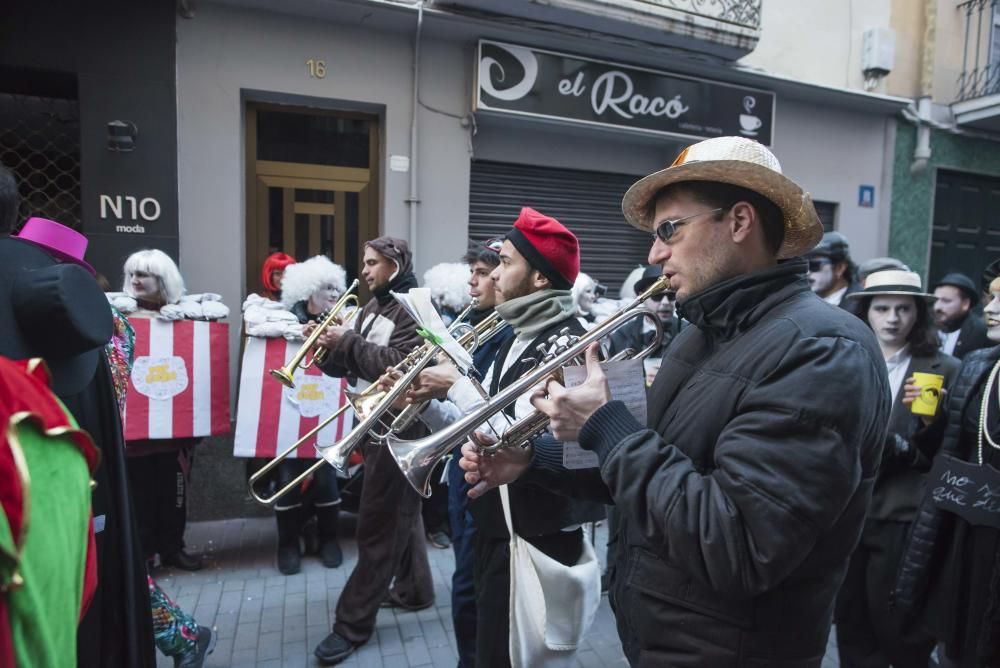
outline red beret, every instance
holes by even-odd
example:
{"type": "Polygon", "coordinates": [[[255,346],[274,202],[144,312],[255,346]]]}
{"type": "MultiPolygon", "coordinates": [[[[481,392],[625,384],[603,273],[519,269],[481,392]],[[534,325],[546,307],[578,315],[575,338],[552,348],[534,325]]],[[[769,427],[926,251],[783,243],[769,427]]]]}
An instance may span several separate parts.
{"type": "Polygon", "coordinates": [[[531,208],[524,206],[507,238],[524,257],[534,269],[539,271],[550,280],[554,288],[565,290],[571,289],[580,271],[580,259],[579,244],[576,236],[556,219],[546,216],[531,208]]]}

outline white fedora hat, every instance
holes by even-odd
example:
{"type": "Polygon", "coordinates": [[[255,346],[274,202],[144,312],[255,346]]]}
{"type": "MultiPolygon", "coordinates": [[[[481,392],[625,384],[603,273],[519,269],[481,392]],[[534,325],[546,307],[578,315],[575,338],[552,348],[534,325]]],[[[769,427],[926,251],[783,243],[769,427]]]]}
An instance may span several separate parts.
{"type": "Polygon", "coordinates": [[[747,188],[772,201],[783,213],[785,231],[784,240],[778,252],[779,260],[803,255],[817,245],[823,234],[823,228],[809,194],[781,173],[780,164],[774,154],[758,142],[746,138],[729,136],[708,139],[685,148],[671,166],[647,176],[632,185],[624,196],[622,207],[625,218],[633,226],[648,232],[654,232],[650,202],[661,189],[670,184],[687,181],[705,181],[726,183],[747,188]]]}
{"type": "Polygon", "coordinates": [[[848,294],[846,298],[859,298],[882,295],[899,295],[910,296],[930,301],[935,301],[936,297],[923,291],[920,276],[914,272],[894,269],[875,272],[866,277],[863,291],[848,294]]]}

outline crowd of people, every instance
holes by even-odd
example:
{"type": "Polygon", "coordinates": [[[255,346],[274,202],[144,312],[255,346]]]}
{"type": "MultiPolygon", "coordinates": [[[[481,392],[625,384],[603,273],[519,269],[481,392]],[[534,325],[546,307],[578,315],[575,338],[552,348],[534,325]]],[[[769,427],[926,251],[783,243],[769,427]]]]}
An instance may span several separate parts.
{"type": "MultiPolygon", "coordinates": [[[[929,287],[899,259],[884,256],[857,264],[845,235],[824,231],[810,198],[766,147],[744,138],[722,137],[690,145],[671,166],[638,180],[623,197],[626,222],[652,235],[647,264],[632,271],[613,300],[606,287],[581,271],[580,245],[570,226],[526,206],[501,238],[470,241],[467,254],[422,276],[434,306],[455,334],[499,318],[462,364],[403,295],[419,294],[408,242],[386,235],[366,241],[359,274],[372,298],[330,315],[348,292],[348,272],[323,255],[301,260],[277,251],[260,267],[261,291],[243,303],[244,341],[281,342],[282,364],[306,340],[319,375],[344,382],[338,405],[398,387],[414,351],[432,349],[434,357],[392,402],[390,416],[416,409],[420,418],[392,435],[407,442],[440,441],[446,449],[426,488],[406,476],[384,433],[366,432],[358,450],[357,557],[338,601],[333,627],[314,654],[326,666],[342,662],[373,637],[380,608],[417,611],[435,603],[427,546],[454,550],[451,607],[459,667],[572,665],[604,591],[609,596],[626,658],[632,666],[820,666],[834,623],[841,666],[1000,666],[1000,446],[1000,258],[974,278],[957,271],[934,277],[929,287]],[[620,358],[644,357],[634,379],[647,398],[639,419],[614,371],[620,358]],[[571,349],[586,378],[573,384],[546,366],[571,349]],[[587,527],[608,521],[608,557],[599,565],[587,527]],[[520,425],[541,417],[544,426],[524,434],[520,425]],[[626,312],[642,313],[603,335],[626,312]]],[[[133,435],[126,410],[138,358],[154,354],[135,332],[142,318],[162,323],[220,321],[229,311],[213,293],[189,294],[175,260],[160,250],[142,250],[126,258],[122,291],[114,293],[85,260],[86,237],[52,220],[17,220],[16,183],[0,169],[0,504],[0,665],[152,666],[155,646],[179,666],[201,666],[212,648],[214,631],[171,602],[151,577],[161,565],[196,571],[204,564],[184,546],[189,478],[202,436],[133,435]]],[[[302,556],[314,553],[327,569],[343,566],[339,527],[344,479],[318,457],[335,444],[320,433],[311,447],[280,463],[270,481],[277,532],[275,567],[285,576],[300,572],[302,556]]],[[[165,363],[148,374],[174,374],[165,363]]]]}

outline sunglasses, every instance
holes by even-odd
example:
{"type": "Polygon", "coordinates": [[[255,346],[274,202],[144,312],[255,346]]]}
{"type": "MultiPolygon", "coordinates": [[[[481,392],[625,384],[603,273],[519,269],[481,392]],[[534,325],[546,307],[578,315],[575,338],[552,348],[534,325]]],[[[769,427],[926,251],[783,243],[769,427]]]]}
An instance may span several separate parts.
{"type": "Polygon", "coordinates": [[[824,258],[816,258],[808,260],[808,272],[817,272],[822,270],[824,266],[832,264],[831,260],[824,258]]]}
{"type": "Polygon", "coordinates": [[[654,237],[667,244],[673,236],[678,228],[692,219],[701,216],[717,213],[726,210],[720,207],[714,209],[693,214],[676,219],[663,221],[655,225],[654,237]]]}
{"type": "Polygon", "coordinates": [[[499,253],[502,248],[504,240],[503,238],[496,238],[485,241],[482,245],[487,249],[494,252],[499,253]]]}

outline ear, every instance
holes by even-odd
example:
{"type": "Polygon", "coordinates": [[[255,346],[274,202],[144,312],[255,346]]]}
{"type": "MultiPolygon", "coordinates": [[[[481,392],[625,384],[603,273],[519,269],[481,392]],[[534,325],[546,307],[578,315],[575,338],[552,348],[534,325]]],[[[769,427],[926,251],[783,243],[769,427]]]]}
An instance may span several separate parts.
{"type": "Polygon", "coordinates": [[[746,243],[756,229],[760,230],[759,234],[763,234],[760,217],[754,207],[746,202],[742,201],[736,203],[730,210],[732,217],[732,221],[730,225],[731,233],[733,241],[738,244],[746,243]]]}
{"type": "Polygon", "coordinates": [[[551,288],[551,281],[538,270],[532,270],[532,284],[535,289],[539,290],[551,288]]]}

